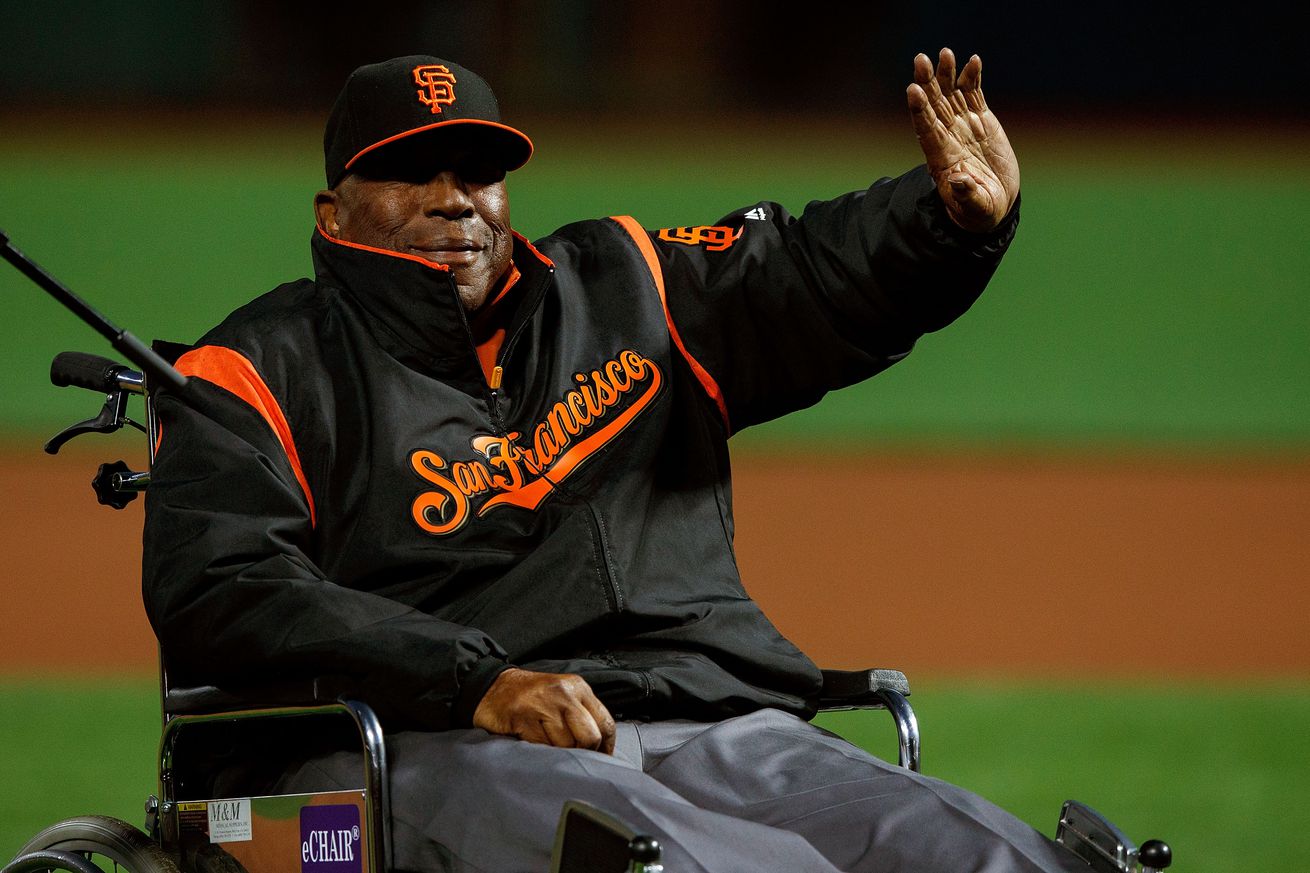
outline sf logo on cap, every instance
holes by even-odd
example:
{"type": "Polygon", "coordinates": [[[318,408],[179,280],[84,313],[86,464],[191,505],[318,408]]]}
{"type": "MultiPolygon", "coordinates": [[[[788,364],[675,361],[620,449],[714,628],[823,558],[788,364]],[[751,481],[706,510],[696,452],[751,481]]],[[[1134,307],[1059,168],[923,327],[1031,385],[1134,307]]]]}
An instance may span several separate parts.
{"type": "Polygon", "coordinates": [[[456,78],[445,65],[421,65],[414,68],[413,75],[415,83],[420,86],[417,92],[418,100],[430,108],[433,114],[440,114],[442,105],[450,105],[455,101],[454,86],[456,78]]]}

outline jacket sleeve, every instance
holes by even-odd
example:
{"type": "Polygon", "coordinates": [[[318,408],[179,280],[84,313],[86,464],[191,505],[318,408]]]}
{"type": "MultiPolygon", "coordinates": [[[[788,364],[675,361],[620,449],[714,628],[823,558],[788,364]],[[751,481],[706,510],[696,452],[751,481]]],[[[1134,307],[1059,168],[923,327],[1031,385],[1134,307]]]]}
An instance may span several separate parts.
{"type": "Polygon", "coordinates": [[[242,399],[195,376],[181,398],[164,394],[156,399],[162,431],[148,495],[144,539],[143,592],[146,608],[172,674],[188,683],[243,688],[314,677],[329,677],[343,683],[390,721],[431,729],[467,726],[486,689],[505,667],[505,652],[478,630],[445,622],[386,598],[340,585],[325,577],[312,559],[312,500],[268,421],[242,399]]]}
{"type": "Polygon", "coordinates": [[[816,403],[826,392],[867,378],[906,356],[922,334],[942,328],[967,310],[984,288],[1018,228],[1018,203],[996,230],[982,236],[961,230],[949,219],[926,169],[921,166],[895,179],[882,179],[864,191],[809,204],[799,219],[770,202],[732,213],[712,228],[670,228],[650,235],[662,273],[672,336],[734,431],[816,403]]]}

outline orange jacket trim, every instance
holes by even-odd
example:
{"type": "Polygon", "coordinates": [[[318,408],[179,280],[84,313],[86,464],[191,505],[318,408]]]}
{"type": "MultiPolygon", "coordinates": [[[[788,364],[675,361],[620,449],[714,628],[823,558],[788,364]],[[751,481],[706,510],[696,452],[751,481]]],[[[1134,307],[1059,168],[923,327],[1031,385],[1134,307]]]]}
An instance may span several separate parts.
{"type": "Polygon", "coordinates": [[[329,234],[320,226],[316,226],[317,232],[328,240],[336,244],[351,248],[408,260],[415,262],[436,270],[448,273],[450,269],[448,265],[442,264],[428,260],[419,256],[342,240],[329,234]]]}
{"type": "MultiPolygon", "coordinates": [[[[419,256],[347,241],[334,236],[330,234],[320,226],[316,224],[316,231],[326,239],[336,244],[364,251],[406,259],[443,272],[449,272],[450,266],[429,260],[419,256]]],[[[511,230],[511,235],[525,245],[533,255],[549,267],[553,269],[555,265],[551,259],[542,253],[527,239],[515,231],[511,230]]]]}
{"type": "Polygon", "coordinates": [[[492,389],[499,388],[494,382],[493,373],[500,350],[506,337],[506,328],[503,322],[503,313],[497,313],[496,308],[521,278],[521,273],[512,262],[509,268],[508,277],[494,299],[488,302],[476,313],[469,317],[469,326],[472,333],[477,356],[487,382],[492,389]],[[502,323],[487,334],[485,324],[492,323],[494,318],[501,318],[502,323]]]}
{"type": "Polygon", "coordinates": [[[680,336],[669,309],[662,270],[656,250],[647,233],[632,216],[611,216],[632,238],[643,256],[650,271],[660,297],[669,331],[675,345],[710,398],[715,402],[727,430],[731,434],[731,429],[728,412],[723,394],[717,383],[687,349],[680,336]]]}
{"type": "Polygon", "coordinates": [[[537,249],[528,239],[517,232],[511,229],[511,235],[525,246],[531,251],[533,255],[552,269],[556,266],[552,260],[537,249]]]}
{"type": "Polygon", "coordinates": [[[238,352],[221,346],[201,346],[186,353],[176,361],[176,369],[184,375],[198,377],[228,391],[254,408],[266,421],[279,441],[307,500],[312,526],[316,521],[314,501],[297,452],[288,422],[278,402],[250,361],[238,352]]]}

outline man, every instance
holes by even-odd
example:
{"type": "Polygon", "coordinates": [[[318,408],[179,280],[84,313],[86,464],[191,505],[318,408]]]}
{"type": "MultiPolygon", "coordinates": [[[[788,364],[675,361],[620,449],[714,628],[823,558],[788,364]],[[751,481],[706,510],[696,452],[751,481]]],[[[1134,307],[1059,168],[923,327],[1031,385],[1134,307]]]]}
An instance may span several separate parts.
{"type": "MultiPolygon", "coordinates": [[[[315,196],[315,279],[289,283],[237,310],[177,363],[196,385],[188,403],[160,398],[161,436],[146,520],[146,605],[176,679],[222,685],[297,675],[338,674],[358,686],[388,724],[398,869],[544,870],[561,802],[581,797],[660,839],[669,870],[1075,870],[1082,864],[1013,818],[963,791],[882,763],[811,725],[819,671],[767,621],[743,590],[735,567],[726,439],[734,431],[814,403],[827,391],[873,375],[908,354],[918,337],[959,317],[982,290],[1017,228],[1018,166],[1002,128],[984,103],[976,55],[957,76],[954,55],[943,49],[936,67],[921,54],[906,96],[927,166],[831,202],[810,204],[799,221],[771,202],[739,210],[715,225],[646,232],[629,217],[579,222],[533,244],[512,232],[505,176],[531,156],[529,138],[503,123],[489,86],[469,70],[430,56],[403,57],[356,70],[335,105],[324,136],[328,189],[315,196]]],[[[351,778],[350,764],[328,755],[285,775],[283,788],[351,778]]]]}

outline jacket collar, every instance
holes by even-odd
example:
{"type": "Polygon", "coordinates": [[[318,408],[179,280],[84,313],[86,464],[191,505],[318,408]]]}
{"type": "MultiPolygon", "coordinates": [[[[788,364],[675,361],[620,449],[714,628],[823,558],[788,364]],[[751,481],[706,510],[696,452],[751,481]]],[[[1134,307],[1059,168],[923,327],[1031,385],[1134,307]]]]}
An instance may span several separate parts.
{"type": "MultiPolygon", "coordinates": [[[[430,375],[482,385],[483,380],[464,309],[461,304],[449,269],[418,257],[339,240],[316,228],[311,245],[317,281],[339,288],[355,301],[380,330],[373,331],[385,348],[401,362],[430,375]]],[[[515,232],[513,259],[524,285],[520,308],[514,317],[511,333],[538,304],[555,265],[515,232]]]]}

